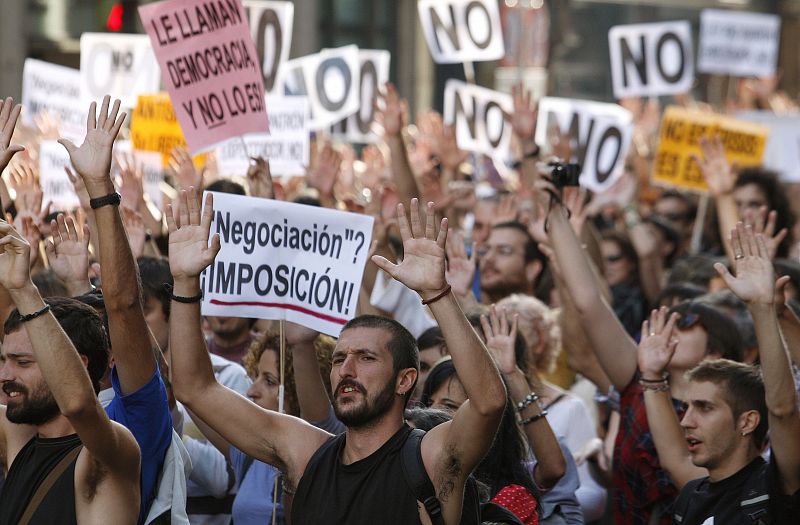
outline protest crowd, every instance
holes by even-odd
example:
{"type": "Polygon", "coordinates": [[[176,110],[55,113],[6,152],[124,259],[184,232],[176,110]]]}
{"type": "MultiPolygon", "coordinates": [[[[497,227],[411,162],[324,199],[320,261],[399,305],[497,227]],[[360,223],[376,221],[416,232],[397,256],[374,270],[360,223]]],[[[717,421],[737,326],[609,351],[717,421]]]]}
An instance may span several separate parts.
{"type": "MultiPolygon", "coordinates": [[[[111,91],[62,103],[23,90],[23,105],[9,97],[0,104],[0,314],[3,320],[0,380],[0,525],[81,524],[593,524],[636,525],[791,524],[800,521],[800,186],[774,159],[787,129],[770,123],[795,117],[800,101],[780,89],[776,74],[740,73],[723,108],[692,96],[693,60],[683,52],[648,70],[645,47],[668,40],[692,54],[688,21],[614,26],[608,41],[617,104],[546,96],[536,100],[522,81],[507,94],[458,80],[447,81],[443,115],[429,108],[412,113],[404,96],[388,80],[388,53],[347,47],[284,62],[277,81],[262,74],[264,39],[252,38],[245,7],[289,2],[166,0],[139,8],[146,35],[125,36],[153,50],[165,92],[111,91]],[[374,91],[353,89],[352,102],[336,104],[318,71],[370,64],[374,91]],[[348,131],[331,133],[331,126],[348,117],[348,131]]],[[[466,59],[446,45],[457,36],[440,19],[467,2],[421,0],[419,15],[434,59],[453,63],[493,59],[498,29],[466,59]]],[[[25,70],[53,81],[74,74],[33,59],[25,70]]],[[[711,62],[747,60],[722,46],[711,62]]],[[[474,3],[494,22],[495,1],[474,3]]],[[[752,23],[742,13],[729,27],[752,23]]]]}

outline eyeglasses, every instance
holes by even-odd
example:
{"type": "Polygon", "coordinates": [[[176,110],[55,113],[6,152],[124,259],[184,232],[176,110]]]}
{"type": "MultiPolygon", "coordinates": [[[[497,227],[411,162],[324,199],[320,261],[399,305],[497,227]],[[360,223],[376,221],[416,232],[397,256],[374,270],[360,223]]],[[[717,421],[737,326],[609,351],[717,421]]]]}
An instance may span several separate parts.
{"type": "Polygon", "coordinates": [[[685,313],[678,319],[676,323],[676,327],[680,330],[686,330],[690,329],[699,323],[700,323],[701,319],[700,315],[696,313],[685,313]]]}
{"type": "Polygon", "coordinates": [[[490,253],[494,251],[497,255],[504,256],[510,256],[514,254],[516,250],[514,246],[508,245],[489,245],[485,244],[476,249],[477,257],[485,257],[490,253]]]}
{"type": "Polygon", "coordinates": [[[618,262],[625,258],[623,254],[616,254],[614,255],[609,255],[605,257],[605,261],[609,263],[611,263],[618,262]]]}

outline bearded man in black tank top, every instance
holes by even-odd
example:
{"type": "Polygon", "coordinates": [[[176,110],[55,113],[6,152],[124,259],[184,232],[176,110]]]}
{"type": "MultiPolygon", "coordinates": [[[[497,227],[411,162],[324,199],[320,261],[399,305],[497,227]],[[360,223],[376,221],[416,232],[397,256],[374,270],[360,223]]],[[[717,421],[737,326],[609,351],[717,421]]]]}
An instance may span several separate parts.
{"type": "MultiPolygon", "coordinates": [[[[360,523],[407,524],[421,522],[416,501],[402,474],[399,452],[410,431],[403,418],[404,407],[414,388],[418,373],[418,352],[413,337],[395,321],[374,316],[361,316],[344,325],[334,352],[331,379],[336,415],[348,428],[337,438],[299,419],[267,411],[221,386],[214,378],[201,330],[200,304],[172,300],[170,326],[173,389],[176,397],[226,440],[250,456],[281,469],[288,492],[294,492],[292,521],[295,525],[360,523]]],[[[402,205],[398,205],[398,224],[403,241],[404,257],[398,266],[377,255],[371,260],[401,283],[418,292],[437,320],[469,399],[449,422],[434,428],[421,441],[422,462],[441,503],[444,522],[449,525],[460,524],[465,481],[491,445],[506,403],[505,387],[488,352],[462,312],[445,279],[445,247],[448,219],[443,219],[437,234],[432,203],[428,203],[426,221],[422,223],[417,199],[411,201],[410,225],[402,205]]],[[[201,215],[199,199],[193,190],[183,193],[178,217],[168,212],[170,268],[174,279],[174,295],[180,299],[199,295],[201,272],[214,261],[220,245],[218,234],[208,243],[213,213],[213,195],[208,195],[201,215]]]]}

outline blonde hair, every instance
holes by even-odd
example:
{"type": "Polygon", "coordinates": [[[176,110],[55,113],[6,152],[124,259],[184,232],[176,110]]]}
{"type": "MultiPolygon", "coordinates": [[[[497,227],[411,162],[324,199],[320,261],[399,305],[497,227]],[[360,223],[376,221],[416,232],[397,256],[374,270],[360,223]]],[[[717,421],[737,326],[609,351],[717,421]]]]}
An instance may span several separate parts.
{"type": "MultiPolygon", "coordinates": [[[[279,357],[280,351],[280,339],[277,333],[268,331],[257,336],[251,343],[247,353],[243,359],[243,365],[251,378],[255,379],[258,374],[258,364],[264,352],[269,351],[275,352],[279,357]]],[[[336,340],[329,336],[321,334],[314,340],[314,345],[321,375],[326,386],[326,391],[330,397],[331,388],[330,383],[331,357],[336,340]]],[[[285,355],[285,378],[284,405],[286,413],[299,417],[300,413],[299,403],[297,398],[293,367],[292,353],[288,348],[285,355]]]]}
{"type": "Polygon", "coordinates": [[[518,330],[523,336],[526,342],[531,363],[535,370],[544,373],[552,373],[555,367],[556,360],[561,351],[562,345],[561,331],[558,321],[558,311],[550,308],[541,301],[532,296],[521,294],[513,294],[496,303],[498,307],[504,307],[510,315],[515,313],[519,315],[518,330]],[[532,350],[541,346],[542,350],[538,353],[533,353],[532,350]]]}

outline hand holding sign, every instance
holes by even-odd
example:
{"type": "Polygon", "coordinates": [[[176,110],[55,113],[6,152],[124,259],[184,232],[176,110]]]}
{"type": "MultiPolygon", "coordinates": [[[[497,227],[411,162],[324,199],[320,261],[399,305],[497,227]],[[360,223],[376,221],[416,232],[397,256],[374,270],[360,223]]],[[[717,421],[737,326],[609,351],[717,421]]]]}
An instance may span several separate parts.
{"type": "Polygon", "coordinates": [[[201,272],[213,262],[221,247],[219,234],[215,234],[210,246],[208,242],[213,214],[213,195],[209,193],[206,197],[205,206],[201,215],[200,197],[194,188],[190,188],[188,192],[183,190],[179,198],[179,208],[175,214],[171,204],[167,205],[166,218],[169,235],[169,261],[171,273],[176,284],[180,281],[196,281],[201,272]]]}
{"type": "Polygon", "coordinates": [[[118,116],[120,105],[120,99],[115,100],[109,113],[110,98],[107,94],[103,99],[99,116],[96,113],[96,102],[91,103],[87,120],[87,133],[82,145],[78,148],[72,141],[62,138],[58,142],[64,146],[69,154],[72,165],[82,178],[90,197],[94,198],[106,195],[114,190],[110,177],[113,144],[126,117],[124,112],[118,116]]]}
{"type": "Polygon", "coordinates": [[[13,98],[9,97],[4,100],[0,109],[0,173],[7,166],[15,154],[26,149],[20,145],[10,145],[11,140],[21,111],[21,104],[14,105],[13,98]]]}
{"type": "Polygon", "coordinates": [[[411,219],[410,225],[405,213],[405,208],[401,203],[397,205],[397,218],[404,249],[404,258],[400,264],[393,264],[382,256],[374,255],[371,260],[395,279],[409,288],[418,292],[423,299],[430,299],[440,294],[448,284],[445,275],[445,250],[448,227],[447,217],[442,219],[437,236],[435,224],[434,204],[428,202],[425,225],[420,221],[419,203],[417,199],[412,199],[410,215],[411,219]]]}

